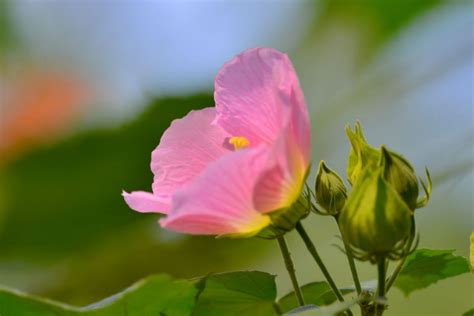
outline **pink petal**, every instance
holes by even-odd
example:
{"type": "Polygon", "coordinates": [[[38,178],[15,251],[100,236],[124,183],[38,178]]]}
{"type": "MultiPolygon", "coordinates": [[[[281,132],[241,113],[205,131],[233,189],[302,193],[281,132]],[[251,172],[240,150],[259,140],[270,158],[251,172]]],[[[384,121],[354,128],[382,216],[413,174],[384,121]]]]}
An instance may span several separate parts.
{"type": "Polygon", "coordinates": [[[274,160],[273,167],[263,172],[257,181],[254,190],[254,205],[260,212],[265,213],[273,211],[287,207],[294,203],[300,195],[305,179],[306,172],[309,166],[309,162],[299,149],[291,137],[291,133],[287,127],[281,135],[281,138],[278,140],[273,148],[272,156],[274,160]]]}
{"type": "Polygon", "coordinates": [[[256,183],[254,198],[255,207],[262,213],[270,212],[291,205],[299,196],[310,161],[310,124],[306,104],[294,68],[286,55],[272,49],[264,48],[258,48],[245,51],[223,66],[216,79],[215,86],[215,95],[217,115],[216,122],[234,136],[243,136],[249,139],[251,146],[266,143],[272,147],[272,167],[263,172],[256,183]]]}
{"type": "Polygon", "coordinates": [[[173,121],[170,127],[166,130],[161,139],[159,146],[153,151],[152,156],[151,168],[154,174],[153,190],[154,194],[171,198],[172,194],[178,189],[180,189],[192,181],[211,162],[216,160],[221,156],[231,151],[225,147],[229,135],[219,126],[215,124],[211,124],[215,118],[216,113],[214,108],[206,108],[204,109],[190,112],[184,118],[173,121]]]}
{"type": "MultiPolygon", "coordinates": [[[[273,159],[275,160],[274,167],[263,173],[257,182],[254,194],[254,202],[256,207],[259,211],[264,213],[290,206],[300,195],[310,163],[310,126],[307,111],[302,111],[297,107],[292,108],[291,118],[286,127],[282,129],[279,139],[273,144],[273,159]]],[[[296,94],[291,97],[296,98],[296,94]]]]}
{"type": "Polygon", "coordinates": [[[256,209],[263,213],[267,213],[281,209],[289,205],[290,195],[288,192],[290,192],[292,187],[291,179],[285,174],[285,170],[279,165],[275,165],[274,167],[266,171],[257,182],[255,187],[254,202],[256,209]]]}
{"type": "Polygon", "coordinates": [[[292,108],[290,121],[288,126],[281,131],[286,134],[282,136],[286,142],[286,150],[290,152],[289,159],[296,159],[299,161],[294,161],[289,163],[301,163],[308,167],[311,160],[311,127],[307,109],[301,89],[295,89],[290,97],[290,103],[293,105],[292,108]]]}
{"type": "Polygon", "coordinates": [[[170,202],[169,198],[163,198],[148,192],[138,191],[128,193],[123,190],[122,195],[129,207],[136,211],[141,212],[156,212],[166,214],[169,210],[170,206],[170,202]]]}
{"type": "MultiPolygon", "coordinates": [[[[247,138],[252,146],[262,143],[273,144],[279,136],[283,127],[287,125],[293,107],[300,113],[301,121],[306,126],[295,126],[295,134],[305,134],[309,129],[309,121],[303,95],[301,91],[295,71],[290,61],[286,55],[273,49],[265,48],[256,48],[244,52],[237,56],[222,67],[215,80],[215,96],[217,115],[216,122],[233,136],[242,136],[247,138]]],[[[307,139],[307,135],[302,135],[307,139]]]]}
{"type": "Polygon", "coordinates": [[[268,150],[266,146],[249,149],[243,149],[223,157],[212,164],[188,186],[178,191],[173,197],[172,210],[166,218],[160,221],[163,227],[185,233],[218,235],[227,234],[246,234],[251,235],[256,233],[264,227],[269,224],[269,218],[255,210],[253,203],[253,189],[256,180],[266,167],[268,160],[268,150]]]}

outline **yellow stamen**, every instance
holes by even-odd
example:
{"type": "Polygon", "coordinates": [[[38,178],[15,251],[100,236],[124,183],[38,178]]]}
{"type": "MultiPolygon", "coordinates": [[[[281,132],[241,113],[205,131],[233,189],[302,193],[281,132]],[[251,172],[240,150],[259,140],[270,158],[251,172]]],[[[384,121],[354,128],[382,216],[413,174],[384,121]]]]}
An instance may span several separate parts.
{"type": "Polygon", "coordinates": [[[233,145],[235,150],[238,150],[249,146],[250,144],[249,140],[245,137],[241,136],[234,136],[229,139],[229,143],[233,145]]]}

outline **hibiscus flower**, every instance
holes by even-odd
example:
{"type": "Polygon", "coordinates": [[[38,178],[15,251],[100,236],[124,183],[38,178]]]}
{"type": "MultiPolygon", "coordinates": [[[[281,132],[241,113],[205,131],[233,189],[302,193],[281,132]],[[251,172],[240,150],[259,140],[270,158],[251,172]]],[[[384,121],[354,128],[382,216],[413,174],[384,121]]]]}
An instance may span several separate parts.
{"type": "Polygon", "coordinates": [[[270,213],[291,207],[300,196],[310,162],[310,124],[306,104],[294,69],[287,55],[271,48],[255,48],[243,52],[224,65],[215,78],[215,107],[192,111],[183,118],[175,120],[163,135],[159,144],[152,154],[151,168],[154,175],[152,192],[135,191],[131,193],[123,192],[124,199],[132,209],[141,212],[155,212],[167,215],[160,220],[161,226],[171,230],[191,234],[216,235],[253,236],[272,223],[270,213]]]}

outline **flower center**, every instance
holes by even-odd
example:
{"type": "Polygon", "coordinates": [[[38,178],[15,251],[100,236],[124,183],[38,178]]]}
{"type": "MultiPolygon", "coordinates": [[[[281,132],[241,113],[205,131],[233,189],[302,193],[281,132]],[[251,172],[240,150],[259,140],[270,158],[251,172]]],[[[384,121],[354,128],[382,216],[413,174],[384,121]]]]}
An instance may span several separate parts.
{"type": "Polygon", "coordinates": [[[245,137],[241,136],[234,136],[229,139],[229,143],[233,145],[235,150],[238,150],[249,146],[250,144],[249,140],[245,137]]]}

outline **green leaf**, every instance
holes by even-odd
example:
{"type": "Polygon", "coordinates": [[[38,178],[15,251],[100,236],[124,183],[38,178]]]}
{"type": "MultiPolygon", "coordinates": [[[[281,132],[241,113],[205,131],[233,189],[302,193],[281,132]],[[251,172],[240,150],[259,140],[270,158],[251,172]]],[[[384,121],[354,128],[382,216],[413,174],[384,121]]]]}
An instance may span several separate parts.
{"type": "MultiPolygon", "coordinates": [[[[336,301],[336,297],[327,282],[323,281],[318,282],[313,282],[305,285],[301,287],[306,304],[313,304],[319,306],[328,305],[336,301]]],[[[278,303],[280,307],[283,312],[288,312],[298,307],[298,303],[294,292],[291,292],[279,299],[278,303]]],[[[347,294],[352,292],[356,289],[341,289],[342,295],[347,294]]]]}
{"type": "Polygon", "coordinates": [[[473,316],[474,314],[474,308],[471,309],[462,314],[462,316],[473,316]]]}
{"type": "Polygon", "coordinates": [[[121,316],[170,315],[183,316],[190,315],[195,304],[195,300],[198,290],[194,282],[183,280],[174,280],[166,275],[155,275],[142,280],[136,283],[122,292],[97,303],[84,307],[76,307],[60,303],[50,300],[29,295],[13,290],[4,288],[0,288],[0,315],[5,316],[55,316],[59,315],[64,316],[121,316]]]}
{"type": "Polygon", "coordinates": [[[442,250],[418,249],[408,257],[399,275],[394,284],[398,288],[407,296],[412,292],[429,286],[440,280],[459,275],[464,273],[469,272],[469,265],[467,261],[464,257],[453,255],[454,250],[442,250]]]}
{"type": "Polygon", "coordinates": [[[204,279],[205,287],[199,296],[193,316],[241,316],[246,315],[259,316],[276,315],[275,307],[276,291],[275,276],[267,273],[255,271],[242,271],[212,275],[204,279]]]}

